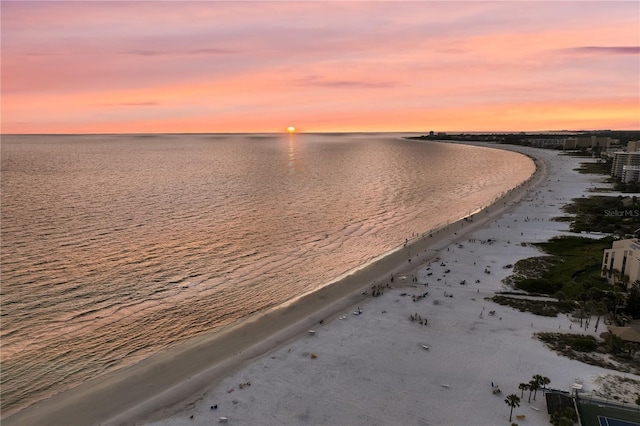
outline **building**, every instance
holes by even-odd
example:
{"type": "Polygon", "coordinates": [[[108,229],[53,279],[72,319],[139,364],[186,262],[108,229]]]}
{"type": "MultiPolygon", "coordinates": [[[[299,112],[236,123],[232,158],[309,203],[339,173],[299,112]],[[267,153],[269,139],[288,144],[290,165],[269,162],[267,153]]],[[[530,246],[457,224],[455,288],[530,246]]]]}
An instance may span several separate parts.
{"type": "MultiPolygon", "coordinates": [[[[613,241],[612,249],[605,249],[604,252],[602,266],[602,277],[606,278],[609,284],[626,281],[623,277],[628,277],[627,286],[629,289],[634,282],[640,280],[640,240],[637,238],[613,241]]],[[[628,211],[631,214],[638,213],[636,210],[625,210],[617,213],[627,214],[628,211]]]]}
{"type": "Polygon", "coordinates": [[[617,151],[610,154],[613,160],[611,174],[612,176],[621,179],[624,170],[624,166],[640,166],[640,151],[633,152],[617,151]]]}
{"type": "Polygon", "coordinates": [[[580,136],[578,137],[573,137],[567,138],[564,144],[564,149],[599,148],[607,150],[612,144],[618,143],[618,140],[609,137],[587,136],[580,136]]]}
{"type": "Polygon", "coordinates": [[[565,149],[566,138],[559,138],[550,137],[546,138],[528,138],[524,140],[531,146],[541,148],[565,149]]]}
{"type": "Polygon", "coordinates": [[[629,142],[628,142],[626,150],[628,152],[633,152],[640,151],[640,141],[631,141],[629,142]]]}
{"type": "Polygon", "coordinates": [[[636,182],[640,182],[640,165],[624,165],[621,176],[621,181],[625,183],[636,182]]]}

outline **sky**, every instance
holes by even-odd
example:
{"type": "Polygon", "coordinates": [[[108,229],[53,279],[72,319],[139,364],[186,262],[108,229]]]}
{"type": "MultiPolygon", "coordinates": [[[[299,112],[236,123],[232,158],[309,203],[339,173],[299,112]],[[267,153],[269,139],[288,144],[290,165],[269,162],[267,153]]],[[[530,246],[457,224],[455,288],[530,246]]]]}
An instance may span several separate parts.
{"type": "Polygon", "coordinates": [[[146,1],[1,1],[1,133],[281,132],[291,125],[308,132],[379,131],[389,132],[528,131],[595,129],[640,130],[640,2],[546,1],[446,1],[377,2],[302,1],[296,2],[146,1]]]}

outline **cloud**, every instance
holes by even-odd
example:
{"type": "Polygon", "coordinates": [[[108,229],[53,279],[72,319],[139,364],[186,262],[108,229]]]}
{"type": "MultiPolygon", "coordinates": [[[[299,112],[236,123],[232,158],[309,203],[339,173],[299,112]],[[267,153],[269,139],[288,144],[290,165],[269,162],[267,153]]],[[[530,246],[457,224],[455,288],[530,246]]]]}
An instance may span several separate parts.
{"type": "Polygon", "coordinates": [[[640,54],[640,46],[584,46],[578,47],[563,49],[560,51],[562,52],[573,54],[601,55],[636,55],[640,54]]]}
{"type": "Polygon", "coordinates": [[[199,49],[195,49],[183,51],[181,50],[158,50],[142,49],[128,50],[123,52],[124,54],[131,55],[148,57],[170,55],[225,55],[238,53],[238,51],[234,50],[218,48],[201,48],[199,49]]]}
{"type": "Polygon", "coordinates": [[[385,81],[377,82],[358,80],[335,80],[325,79],[315,76],[310,76],[296,80],[298,84],[304,86],[322,87],[343,88],[351,88],[360,89],[358,88],[369,89],[396,87],[399,83],[392,81],[385,81]]]}
{"type": "Polygon", "coordinates": [[[162,104],[157,101],[134,101],[132,102],[119,102],[113,103],[95,104],[91,106],[106,107],[133,107],[154,106],[158,106],[162,104]]]}

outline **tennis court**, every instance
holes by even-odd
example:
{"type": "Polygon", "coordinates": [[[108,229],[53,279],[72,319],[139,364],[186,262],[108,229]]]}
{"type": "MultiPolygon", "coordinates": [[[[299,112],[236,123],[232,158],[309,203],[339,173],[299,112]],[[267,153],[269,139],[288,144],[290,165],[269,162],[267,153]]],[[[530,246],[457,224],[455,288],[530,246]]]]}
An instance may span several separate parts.
{"type": "Polygon", "coordinates": [[[579,415],[583,426],[640,426],[640,407],[633,404],[624,404],[591,396],[587,398],[583,396],[579,396],[576,400],[579,415]]]}
{"type": "Polygon", "coordinates": [[[600,426],[640,426],[640,423],[639,423],[623,420],[613,418],[604,416],[596,416],[598,417],[598,421],[600,426]]]}

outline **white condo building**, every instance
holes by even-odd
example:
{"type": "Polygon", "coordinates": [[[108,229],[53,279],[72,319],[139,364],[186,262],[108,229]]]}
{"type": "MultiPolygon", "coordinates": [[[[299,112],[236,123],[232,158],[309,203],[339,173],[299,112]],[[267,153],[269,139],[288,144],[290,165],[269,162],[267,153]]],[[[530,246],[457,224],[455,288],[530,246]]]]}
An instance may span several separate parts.
{"type": "Polygon", "coordinates": [[[640,165],[624,165],[621,177],[621,181],[626,183],[633,182],[640,182],[640,165]]]}
{"type": "Polygon", "coordinates": [[[610,284],[614,284],[615,280],[622,281],[622,277],[626,275],[629,277],[627,284],[628,289],[635,281],[640,280],[640,240],[637,238],[613,241],[612,249],[605,249],[604,252],[602,266],[602,275],[610,284]]]}
{"type": "Polygon", "coordinates": [[[624,166],[640,166],[640,151],[630,152],[619,151],[612,153],[613,159],[613,163],[611,173],[612,176],[618,178],[622,178],[624,166]]]}

